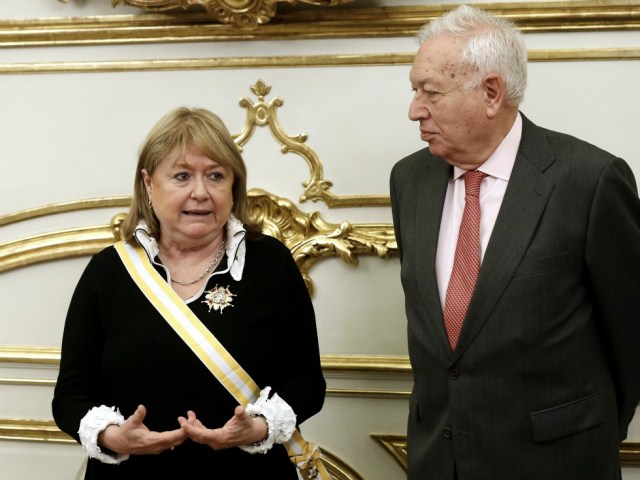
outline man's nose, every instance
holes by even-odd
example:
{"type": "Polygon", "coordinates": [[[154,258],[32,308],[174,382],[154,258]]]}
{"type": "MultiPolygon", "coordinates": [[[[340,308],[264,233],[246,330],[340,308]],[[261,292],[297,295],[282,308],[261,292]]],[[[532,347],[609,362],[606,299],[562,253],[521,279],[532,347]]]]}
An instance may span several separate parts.
{"type": "Polygon", "coordinates": [[[414,97],[410,105],[409,110],[409,119],[413,121],[417,121],[421,119],[428,118],[430,115],[430,113],[426,105],[425,105],[419,100],[414,97]]]}

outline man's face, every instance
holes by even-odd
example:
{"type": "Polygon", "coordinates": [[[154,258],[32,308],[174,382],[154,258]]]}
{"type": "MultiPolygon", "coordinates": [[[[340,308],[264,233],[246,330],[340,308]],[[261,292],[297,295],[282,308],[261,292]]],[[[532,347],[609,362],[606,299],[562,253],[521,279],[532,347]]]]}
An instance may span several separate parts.
{"type": "Polygon", "coordinates": [[[478,151],[483,151],[482,145],[486,142],[488,123],[485,97],[482,85],[471,89],[465,87],[474,73],[467,68],[459,65],[459,45],[456,39],[448,35],[442,35],[429,40],[422,45],[416,55],[410,73],[410,82],[415,93],[409,111],[409,118],[414,121],[418,121],[422,140],[428,142],[431,153],[444,159],[451,164],[466,169],[474,169],[487,158],[477,158],[478,151]]]}

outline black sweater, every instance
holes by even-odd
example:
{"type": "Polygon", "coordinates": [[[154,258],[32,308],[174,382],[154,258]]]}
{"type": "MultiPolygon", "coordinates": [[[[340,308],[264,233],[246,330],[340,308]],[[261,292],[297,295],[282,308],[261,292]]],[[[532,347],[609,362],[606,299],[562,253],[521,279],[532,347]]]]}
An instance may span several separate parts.
{"type": "MultiPolygon", "coordinates": [[[[140,403],[147,407],[146,425],[152,432],[179,429],[177,418],[192,409],[207,428],[219,428],[230,419],[237,403],[153,307],[131,279],[113,247],[108,247],[91,259],[74,292],[64,328],[60,370],[52,404],[54,418],[59,428],[76,439],[80,421],[93,406],[116,406],[126,419],[140,403]]],[[[323,404],[326,384],[321,371],[314,311],[306,286],[289,250],[273,237],[264,236],[257,240],[246,240],[246,260],[242,280],[234,281],[228,271],[209,278],[206,290],[217,286],[227,287],[234,295],[232,304],[221,312],[208,308],[203,296],[187,304],[261,388],[269,386],[293,408],[299,424],[318,412],[323,404]]],[[[249,454],[237,448],[215,450],[189,441],[160,455],[132,456],[117,466],[91,459],[85,479],[253,479],[258,478],[297,479],[295,470],[282,445],[276,445],[266,454],[249,454]]]]}

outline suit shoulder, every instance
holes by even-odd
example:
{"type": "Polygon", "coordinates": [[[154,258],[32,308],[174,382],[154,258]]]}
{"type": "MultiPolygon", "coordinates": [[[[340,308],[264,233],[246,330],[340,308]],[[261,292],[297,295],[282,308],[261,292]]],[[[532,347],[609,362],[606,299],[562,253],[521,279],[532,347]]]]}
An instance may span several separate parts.
{"type": "Polygon", "coordinates": [[[547,139],[550,146],[559,157],[568,156],[579,157],[586,161],[594,162],[596,164],[608,163],[619,158],[611,153],[587,141],[566,133],[555,131],[540,127],[547,139]]]}
{"type": "Polygon", "coordinates": [[[427,166],[431,162],[435,161],[435,157],[430,153],[428,147],[422,149],[412,153],[401,159],[393,166],[392,173],[393,174],[400,172],[407,172],[410,174],[427,166]]]}

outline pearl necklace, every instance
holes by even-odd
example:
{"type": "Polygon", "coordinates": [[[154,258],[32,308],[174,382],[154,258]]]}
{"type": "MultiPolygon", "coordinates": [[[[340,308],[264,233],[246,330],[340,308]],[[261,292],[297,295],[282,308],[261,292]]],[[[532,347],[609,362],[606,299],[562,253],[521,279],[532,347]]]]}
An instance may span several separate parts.
{"type": "Polygon", "coordinates": [[[224,251],[227,243],[223,240],[210,264],[206,268],[204,272],[197,278],[191,281],[182,281],[174,279],[170,280],[174,283],[184,286],[189,286],[194,284],[204,279],[206,275],[212,272],[218,263],[224,251]]]}

